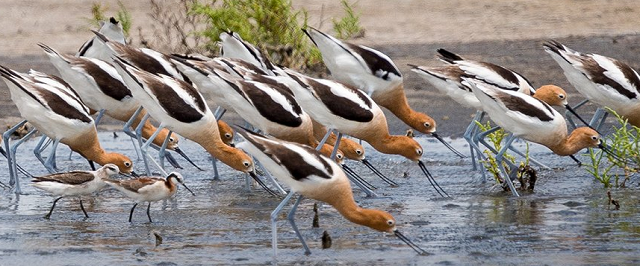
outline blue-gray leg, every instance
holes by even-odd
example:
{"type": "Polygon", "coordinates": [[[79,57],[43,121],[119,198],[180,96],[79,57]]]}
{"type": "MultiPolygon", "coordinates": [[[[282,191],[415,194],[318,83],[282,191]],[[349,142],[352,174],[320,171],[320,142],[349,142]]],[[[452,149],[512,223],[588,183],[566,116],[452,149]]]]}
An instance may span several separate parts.
{"type": "Polygon", "coordinates": [[[5,147],[7,154],[7,158],[9,170],[9,177],[10,175],[9,185],[12,186],[12,192],[17,194],[21,193],[19,182],[16,154],[17,149],[23,142],[27,140],[36,132],[35,128],[31,129],[23,138],[19,140],[14,143],[11,143],[10,136],[28,121],[23,120],[8,130],[3,134],[3,139],[5,147]]]}
{"type": "Polygon", "coordinates": [[[506,169],[505,169],[503,164],[504,154],[508,148],[515,139],[515,135],[514,137],[513,134],[509,134],[505,143],[501,150],[497,153],[496,157],[496,161],[504,177],[504,181],[506,182],[514,196],[518,197],[519,195],[514,186],[512,180],[512,174],[518,170],[516,166],[507,161],[505,161],[509,164],[511,172],[507,173],[506,169]]]}
{"type": "Polygon", "coordinates": [[[299,231],[297,226],[295,223],[295,213],[299,204],[303,198],[303,196],[299,195],[287,216],[287,219],[291,225],[294,230],[294,231],[302,244],[304,249],[305,249],[305,255],[309,255],[312,253],[311,252],[306,243],[306,242],[299,231]]]}
{"type": "Polygon", "coordinates": [[[477,143],[473,138],[478,128],[477,122],[481,122],[483,118],[485,113],[482,111],[477,111],[475,116],[467,128],[463,136],[468,143],[470,148],[470,152],[472,160],[472,170],[477,170],[477,165],[480,162],[476,162],[476,153],[478,156],[478,161],[482,159],[485,160],[484,156],[477,143]]]}
{"type": "Polygon", "coordinates": [[[168,134],[164,140],[162,145],[159,150],[159,161],[161,168],[165,169],[164,165],[164,161],[166,152],[166,148],[168,144],[170,137],[173,132],[173,131],[170,130],[168,134]]]}
{"type": "Polygon", "coordinates": [[[296,193],[292,192],[290,192],[274,210],[271,214],[270,217],[272,229],[272,244],[273,254],[274,260],[277,256],[277,219],[278,215],[282,210],[284,207],[288,202],[296,193]]]}
{"type": "Polygon", "coordinates": [[[47,170],[51,173],[55,173],[59,171],[58,170],[55,162],[56,160],[56,155],[55,157],[57,147],[59,143],[59,139],[58,141],[57,139],[53,141],[53,145],[51,146],[51,150],[49,155],[44,165],[47,170]]]}
{"type": "Polygon", "coordinates": [[[98,125],[100,122],[105,112],[105,109],[101,109],[98,113],[97,117],[94,120],[94,124],[97,129],[98,125]]]}
{"type": "Polygon", "coordinates": [[[220,178],[217,167],[217,159],[215,157],[211,156],[210,159],[211,157],[214,173],[213,181],[214,180],[220,180],[220,178]]]}

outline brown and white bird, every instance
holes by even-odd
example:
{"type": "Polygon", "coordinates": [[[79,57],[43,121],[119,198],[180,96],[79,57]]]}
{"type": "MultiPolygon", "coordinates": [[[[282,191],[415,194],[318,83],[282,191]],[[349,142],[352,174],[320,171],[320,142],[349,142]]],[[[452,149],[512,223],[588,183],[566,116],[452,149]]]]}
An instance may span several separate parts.
{"type": "Polygon", "coordinates": [[[47,191],[57,197],[53,202],[53,204],[49,212],[44,217],[45,219],[49,219],[58,200],[70,196],[78,196],[80,199],[80,206],[86,218],[89,217],[86,212],[83,205],[81,196],[89,195],[103,188],[108,183],[104,182],[110,177],[119,174],[119,168],[114,164],[107,164],[95,171],[74,171],[54,174],[38,177],[33,177],[32,182],[34,187],[47,191]]]}
{"type": "Polygon", "coordinates": [[[139,203],[148,202],[147,215],[149,219],[149,222],[153,222],[150,216],[150,206],[151,202],[167,199],[174,195],[177,191],[177,184],[179,183],[183,185],[191,194],[195,195],[184,183],[182,175],[176,172],[171,172],[166,178],[145,176],[126,180],[115,180],[111,179],[105,180],[109,185],[120,191],[128,197],[132,199],[136,202],[131,209],[129,217],[129,222],[131,222],[134,210],[139,203]]]}

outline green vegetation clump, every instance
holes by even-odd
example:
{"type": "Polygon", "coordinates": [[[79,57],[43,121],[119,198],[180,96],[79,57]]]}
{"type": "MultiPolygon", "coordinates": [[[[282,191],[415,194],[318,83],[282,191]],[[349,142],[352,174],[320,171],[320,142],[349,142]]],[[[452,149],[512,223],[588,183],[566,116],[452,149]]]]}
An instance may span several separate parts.
{"type": "MultiPolygon", "coordinates": [[[[521,183],[521,189],[526,190],[533,190],[535,179],[535,170],[530,166],[529,159],[529,146],[527,142],[526,146],[525,157],[524,161],[516,162],[516,158],[507,152],[504,153],[502,165],[509,174],[512,170],[507,162],[509,162],[513,165],[518,166],[517,178],[521,183]],[[530,177],[525,178],[525,174],[530,177]]],[[[504,184],[504,179],[500,176],[501,172],[494,153],[488,149],[483,152],[487,159],[482,162],[487,171],[492,174],[497,184],[504,184]]],[[[502,149],[503,145],[502,142],[510,135],[500,128],[492,133],[487,135],[488,142],[494,147],[491,147],[497,151],[502,149]]],[[[477,121],[476,123],[481,131],[485,132],[493,127],[488,120],[485,125],[477,121]]]]}
{"type": "Polygon", "coordinates": [[[214,50],[216,42],[218,42],[220,33],[230,30],[236,32],[246,41],[265,51],[274,62],[289,67],[299,69],[309,68],[321,61],[321,55],[308,39],[301,29],[307,26],[308,15],[305,10],[294,10],[290,0],[224,0],[220,2],[214,0],[207,4],[196,3],[192,10],[195,14],[204,15],[207,19],[207,25],[202,34],[211,40],[208,45],[210,50],[214,50]]]}
{"type": "Polygon", "coordinates": [[[346,0],[340,0],[346,13],[345,16],[340,19],[332,19],[333,24],[333,28],[336,34],[336,37],[340,39],[347,39],[364,37],[364,29],[360,26],[359,15],[355,13],[350,3],[346,0]]]}
{"type": "Polygon", "coordinates": [[[640,171],[640,128],[628,124],[627,120],[623,118],[611,109],[607,108],[607,111],[615,116],[619,126],[615,127],[613,132],[605,137],[603,141],[611,152],[612,154],[607,153],[600,150],[594,151],[592,148],[587,155],[591,161],[591,165],[587,165],[587,171],[590,173],[607,188],[612,186],[619,187],[624,187],[629,178],[640,171]],[[611,185],[611,177],[615,179],[611,185]],[[625,178],[620,182],[621,176],[625,178]],[[601,160],[604,158],[608,159],[605,161],[601,160]]]}

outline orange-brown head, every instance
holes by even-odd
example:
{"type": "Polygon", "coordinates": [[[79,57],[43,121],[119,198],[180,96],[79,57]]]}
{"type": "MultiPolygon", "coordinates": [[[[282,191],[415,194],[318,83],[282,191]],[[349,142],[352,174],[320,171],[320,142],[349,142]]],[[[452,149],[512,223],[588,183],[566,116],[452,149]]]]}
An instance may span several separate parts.
{"type": "Polygon", "coordinates": [[[383,153],[390,154],[394,154],[401,155],[413,161],[418,161],[421,157],[423,153],[423,150],[420,144],[416,142],[413,138],[405,136],[401,136],[393,135],[382,139],[376,140],[369,142],[375,149],[383,153]]]}
{"type": "Polygon", "coordinates": [[[565,140],[557,145],[550,147],[549,148],[555,153],[562,156],[567,156],[572,155],[581,150],[585,148],[592,147],[598,147],[601,143],[601,139],[599,134],[594,130],[588,127],[579,127],[574,130],[565,140]]]}
{"type": "Polygon", "coordinates": [[[251,157],[241,150],[236,148],[225,145],[223,145],[215,155],[213,153],[212,155],[227,165],[239,171],[246,173],[254,171],[254,163],[251,157]]]}
{"type": "Polygon", "coordinates": [[[342,151],[345,157],[352,160],[361,161],[366,158],[365,157],[365,151],[363,147],[358,143],[357,142],[350,139],[344,138],[342,138],[339,144],[339,150],[342,151]]]}
{"type": "Polygon", "coordinates": [[[220,137],[222,140],[226,145],[231,145],[233,144],[234,134],[233,129],[225,122],[221,120],[217,120],[218,129],[220,137]]]}
{"type": "MultiPolygon", "coordinates": [[[[333,152],[334,146],[326,144],[324,144],[320,150],[319,151],[319,152],[328,157],[330,157],[332,152],[333,152]]],[[[344,153],[339,149],[336,154],[336,159],[334,160],[340,164],[343,162],[344,158],[344,153]]]]}
{"type": "Polygon", "coordinates": [[[538,99],[552,106],[565,106],[568,104],[567,99],[567,93],[561,88],[557,86],[553,85],[544,85],[537,89],[533,97],[538,99]]]}
{"type": "Polygon", "coordinates": [[[361,209],[361,214],[367,218],[356,223],[369,227],[378,231],[387,232],[394,232],[396,229],[396,223],[395,219],[392,215],[387,212],[381,210],[373,209],[361,209]]]}
{"type": "MultiPolygon", "coordinates": [[[[159,132],[157,136],[153,141],[154,144],[158,146],[162,146],[163,143],[169,134],[169,130],[165,128],[159,132]]],[[[178,148],[179,139],[178,135],[174,133],[173,132],[169,138],[167,145],[167,149],[174,150],[177,146],[178,148]]],[[[154,126],[154,129],[150,133],[143,130],[142,135],[145,138],[149,138],[155,132],[156,128],[154,126]]]]}
{"type": "Polygon", "coordinates": [[[125,155],[118,153],[109,153],[107,152],[102,156],[96,159],[95,158],[95,162],[101,165],[105,165],[111,163],[117,165],[121,173],[131,173],[133,170],[133,164],[129,157],[125,155]]]}
{"type": "Polygon", "coordinates": [[[426,134],[430,134],[436,132],[436,121],[425,113],[417,112],[412,112],[409,119],[405,121],[408,125],[422,133],[426,134]]]}

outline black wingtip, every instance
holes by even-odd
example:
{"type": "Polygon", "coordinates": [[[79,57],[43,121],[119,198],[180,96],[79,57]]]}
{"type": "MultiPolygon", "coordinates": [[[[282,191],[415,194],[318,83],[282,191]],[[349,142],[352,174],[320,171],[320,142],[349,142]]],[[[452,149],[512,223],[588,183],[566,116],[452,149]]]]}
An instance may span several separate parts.
{"type": "Polygon", "coordinates": [[[420,66],[408,63],[407,65],[412,68],[414,69],[418,69],[419,67],[420,66]]]}
{"type": "Polygon", "coordinates": [[[116,25],[120,22],[113,17],[110,17],[109,22],[112,24],[116,25]]]}
{"type": "Polygon", "coordinates": [[[443,48],[440,48],[436,50],[439,54],[441,59],[445,61],[450,63],[454,63],[455,61],[464,60],[463,58],[458,55],[443,48]]]}

